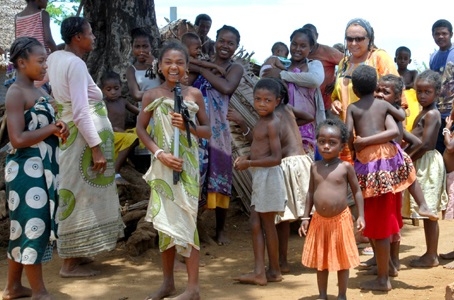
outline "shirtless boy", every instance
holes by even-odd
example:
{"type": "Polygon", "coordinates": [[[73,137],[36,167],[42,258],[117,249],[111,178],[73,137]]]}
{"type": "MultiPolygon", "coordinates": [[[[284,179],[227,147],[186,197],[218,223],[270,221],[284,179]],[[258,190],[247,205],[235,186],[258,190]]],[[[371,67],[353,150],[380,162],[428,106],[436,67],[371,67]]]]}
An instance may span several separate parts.
{"type": "Polygon", "coordinates": [[[274,80],[267,77],[258,81],[254,88],[254,107],[260,117],[253,130],[253,140],[251,146],[250,156],[241,156],[235,160],[234,167],[238,170],[244,170],[251,168],[253,184],[252,188],[250,221],[252,228],[252,235],[255,267],[254,272],[242,275],[235,279],[241,283],[263,285],[268,283],[281,281],[282,277],[279,265],[278,238],[275,223],[275,218],[278,213],[283,213],[285,209],[286,197],[283,199],[282,195],[286,195],[283,172],[280,166],[282,155],[280,140],[280,121],[274,111],[280,102],[280,85],[274,80]],[[270,266],[265,270],[265,242],[270,266]]]}
{"type": "Polygon", "coordinates": [[[112,71],[108,71],[101,77],[101,88],[104,96],[104,100],[108,113],[108,117],[112,125],[114,133],[114,145],[116,157],[115,164],[115,179],[117,184],[127,184],[127,181],[122,178],[119,172],[122,166],[128,157],[132,149],[134,149],[139,143],[138,136],[134,133],[125,132],[126,109],[137,116],[139,113],[139,109],[128,101],[127,99],[121,96],[121,80],[119,75],[112,71]]]}

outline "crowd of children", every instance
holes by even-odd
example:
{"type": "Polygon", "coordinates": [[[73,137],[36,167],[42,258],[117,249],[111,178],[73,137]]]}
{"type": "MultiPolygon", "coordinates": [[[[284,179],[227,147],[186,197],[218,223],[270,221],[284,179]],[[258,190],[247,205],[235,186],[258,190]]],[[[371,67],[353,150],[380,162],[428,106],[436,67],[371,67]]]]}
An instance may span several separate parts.
{"type": "MultiPolygon", "coordinates": [[[[367,290],[390,291],[392,287],[389,277],[398,275],[402,217],[423,219],[427,252],[411,262],[411,267],[433,267],[439,265],[438,257],[439,215],[444,219],[454,219],[454,143],[451,116],[447,117],[443,133],[446,150],[442,154],[436,150],[437,134],[443,124],[436,103],[443,82],[439,73],[428,70],[421,73],[407,68],[411,60],[411,50],[401,46],[394,53],[399,75],[388,75],[378,78],[375,68],[365,65],[357,66],[351,74],[354,94],[360,99],[347,107],[345,123],[338,118],[319,118],[319,104],[324,108],[323,99],[316,100],[321,82],[300,101],[311,104],[311,110],[294,102],[301,80],[291,74],[292,80],[268,77],[271,69],[310,76],[314,61],[307,58],[317,44],[311,28],[301,28],[292,33],[290,49],[280,41],[273,45],[272,54],[265,62],[253,91],[253,105],[259,118],[253,129],[241,124],[246,130],[243,135],[251,141],[250,155],[237,158],[232,165],[237,170],[248,170],[252,173],[251,226],[254,260],[254,271],[234,278],[241,283],[262,285],[283,280],[282,274],[288,273],[287,248],[291,222],[300,221],[299,235],[305,237],[301,264],[317,270],[319,299],[327,299],[328,272],[336,270],[338,277],[338,299],[346,299],[350,268],[360,265],[354,231],[362,232],[372,245],[374,257],[365,264],[377,278],[361,284],[367,290]],[[345,144],[349,146],[355,165],[342,160],[339,156],[345,144]],[[399,107],[402,93],[406,96],[409,107],[407,114],[399,107]],[[357,209],[353,223],[349,197],[354,200],[357,209]],[[269,265],[264,264],[266,251],[269,265]],[[311,127],[302,132],[302,125],[311,127]]],[[[199,152],[202,141],[221,134],[210,122],[213,108],[195,81],[202,79],[215,78],[213,85],[227,101],[240,79],[240,66],[230,63],[233,46],[221,53],[212,52],[217,44],[206,36],[211,26],[210,16],[202,15],[196,21],[200,32],[183,34],[182,39],[164,43],[156,60],[152,54],[150,34],[142,27],[131,32],[133,62],[125,72],[131,101],[122,95],[122,81],[119,74],[109,70],[101,76],[100,84],[115,140],[115,177],[117,184],[127,184],[119,172],[137,146],[151,154],[150,167],[144,176],[152,191],[146,217],[159,232],[164,277],[161,287],[146,299],[163,299],[175,292],[174,267],[176,253],[185,257],[189,283],[181,299],[199,299],[198,267],[200,243],[197,230],[197,214],[199,210],[201,170],[205,162],[199,152]],[[137,116],[137,129],[128,129],[125,125],[128,111],[137,116]],[[236,82],[228,90],[218,87],[217,80],[226,76],[236,82]],[[219,60],[202,60],[203,55],[218,55],[219,60]],[[180,96],[180,112],[173,111],[180,96]]],[[[26,9],[16,17],[16,39],[11,48],[11,61],[17,71],[16,82],[10,86],[6,99],[8,130],[12,148],[6,160],[5,175],[12,226],[8,257],[8,281],[2,297],[9,299],[28,296],[38,299],[51,299],[43,283],[41,264],[47,260],[49,241],[55,239],[54,207],[58,205],[57,182],[46,177],[58,177],[56,138],[64,144],[68,135],[68,125],[56,119],[46,91],[34,87],[33,82],[43,79],[47,69],[46,55],[57,48],[49,33],[45,1],[30,1],[26,9]],[[49,198],[42,203],[15,202],[15,197],[22,198],[24,184],[28,188],[45,190],[49,198]],[[37,18],[39,38],[22,37],[22,18],[37,18]],[[23,236],[15,231],[14,226],[26,227],[35,218],[43,228],[37,237],[23,236]],[[32,290],[22,286],[20,277],[24,268],[32,290]],[[37,124],[32,117],[42,114],[37,124]],[[35,251],[28,256],[19,251],[35,251]],[[18,170],[17,165],[23,165],[24,172],[18,170]]],[[[239,42],[239,32],[226,24],[218,33],[222,39],[239,42]]],[[[221,244],[226,242],[224,234],[225,212],[224,219],[216,218],[222,224],[216,232],[221,244]]],[[[228,110],[224,103],[222,119],[226,119],[228,110]]],[[[453,251],[441,257],[453,259],[453,251]]],[[[215,207],[220,208],[217,195],[215,207]]]]}

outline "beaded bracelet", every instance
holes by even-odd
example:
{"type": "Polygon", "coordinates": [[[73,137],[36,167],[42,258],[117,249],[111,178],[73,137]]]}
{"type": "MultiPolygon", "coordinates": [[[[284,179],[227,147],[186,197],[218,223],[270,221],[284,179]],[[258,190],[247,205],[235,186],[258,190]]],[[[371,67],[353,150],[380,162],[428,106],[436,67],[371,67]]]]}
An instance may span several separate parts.
{"type": "Polygon", "coordinates": [[[159,154],[165,151],[162,149],[158,149],[154,154],[154,158],[157,159],[158,159],[159,154]]]}

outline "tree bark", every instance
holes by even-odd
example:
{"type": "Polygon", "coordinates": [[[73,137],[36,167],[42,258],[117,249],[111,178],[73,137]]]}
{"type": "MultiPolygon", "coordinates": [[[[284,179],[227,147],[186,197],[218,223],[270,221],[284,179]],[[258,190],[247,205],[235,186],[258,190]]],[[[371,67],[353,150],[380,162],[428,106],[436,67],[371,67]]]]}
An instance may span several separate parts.
{"type": "Polygon", "coordinates": [[[87,59],[87,65],[90,73],[95,81],[99,83],[100,78],[105,71],[111,70],[117,72],[121,77],[123,82],[126,82],[126,69],[131,63],[131,30],[138,27],[142,27],[147,28],[152,39],[152,46],[155,57],[160,44],[160,36],[156,21],[154,0],[84,0],[84,15],[91,25],[94,34],[96,38],[95,44],[95,48],[89,55],[87,59]]]}

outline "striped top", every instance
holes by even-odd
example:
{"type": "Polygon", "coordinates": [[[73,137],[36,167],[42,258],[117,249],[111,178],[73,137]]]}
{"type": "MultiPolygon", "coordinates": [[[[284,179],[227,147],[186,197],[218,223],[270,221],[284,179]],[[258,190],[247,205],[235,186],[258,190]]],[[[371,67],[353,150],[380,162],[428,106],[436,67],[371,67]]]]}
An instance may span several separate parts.
{"type": "Polygon", "coordinates": [[[45,47],[48,54],[51,52],[49,47],[45,44],[44,39],[44,31],[42,17],[42,11],[26,16],[16,16],[15,23],[15,38],[22,37],[31,37],[35,38],[45,47]]]}

